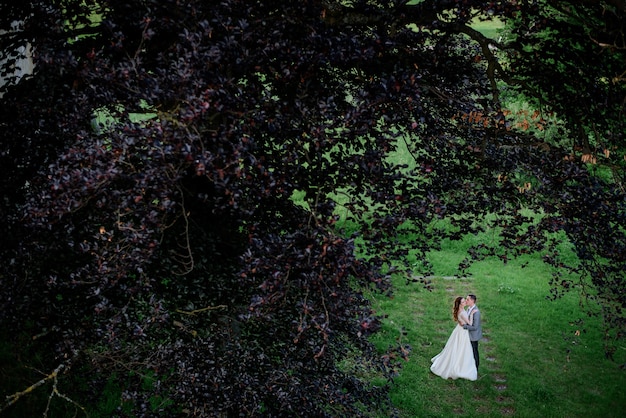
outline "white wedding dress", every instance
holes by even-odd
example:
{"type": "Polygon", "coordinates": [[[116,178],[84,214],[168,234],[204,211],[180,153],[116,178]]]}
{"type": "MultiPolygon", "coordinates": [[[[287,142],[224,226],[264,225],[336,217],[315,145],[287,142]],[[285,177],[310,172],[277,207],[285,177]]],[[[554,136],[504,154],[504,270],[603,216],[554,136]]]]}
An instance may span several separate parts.
{"type": "MultiPolygon", "coordinates": [[[[431,359],[432,364],[430,370],[435,374],[445,379],[451,378],[452,379],[462,378],[474,381],[477,380],[477,370],[469,337],[469,332],[457,323],[444,348],[441,352],[431,359]]],[[[467,313],[460,310],[459,315],[463,320],[468,321],[467,313]]]]}

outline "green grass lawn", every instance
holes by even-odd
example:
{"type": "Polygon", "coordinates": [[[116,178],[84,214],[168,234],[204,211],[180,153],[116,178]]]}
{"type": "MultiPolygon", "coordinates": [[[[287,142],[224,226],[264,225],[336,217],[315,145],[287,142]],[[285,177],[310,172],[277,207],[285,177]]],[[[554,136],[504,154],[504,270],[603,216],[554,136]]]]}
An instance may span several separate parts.
{"type": "MultiPolygon", "coordinates": [[[[578,294],[572,293],[556,301],[548,301],[550,271],[537,257],[504,264],[498,261],[481,262],[472,268],[473,277],[462,279],[450,277],[463,254],[451,246],[433,255],[436,271],[441,276],[433,279],[434,291],[430,292],[415,284],[405,285],[404,278],[397,278],[395,298],[391,299],[376,297],[376,307],[379,313],[390,315],[381,333],[373,339],[381,350],[400,339],[413,347],[410,359],[401,371],[391,390],[392,401],[401,410],[401,417],[494,417],[505,416],[528,417],[619,417],[626,411],[626,372],[617,363],[606,359],[604,354],[600,319],[587,317],[580,308],[578,294]],[[430,359],[442,349],[455,324],[451,318],[452,301],[456,295],[471,293],[478,295],[477,305],[481,308],[484,336],[479,347],[481,358],[478,382],[445,380],[429,372],[430,359]],[[522,268],[522,261],[530,261],[526,267],[522,268]]],[[[623,344],[616,353],[623,363],[626,351],[623,344]]]]}
{"type": "Polygon", "coordinates": [[[497,40],[499,36],[499,32],[504,26],[503,22],[499,21],[500,20],[482,22],[476,19],[471,26],[475,29],[480,32],[485,36],[492,39],[497,40]]]}

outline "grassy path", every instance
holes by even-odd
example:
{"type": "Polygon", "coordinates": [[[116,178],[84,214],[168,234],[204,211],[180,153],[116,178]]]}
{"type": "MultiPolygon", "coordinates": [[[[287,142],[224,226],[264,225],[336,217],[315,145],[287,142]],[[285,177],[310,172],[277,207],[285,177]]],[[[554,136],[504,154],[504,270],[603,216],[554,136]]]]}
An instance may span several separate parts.
{"type": "MultiPolygon", "coordinates": [[[[494,390],[483,394],[480,388],[476,388],[475,400],[483,404],[475,412],[482,415],[489,416],[499,415],[502,416],[515,416],[515,410],[514,399],[508,396],[507,392],[508,388],[506,371],[502,370],[495,347],[490,342],[490,332],[488,317],[482,319],[483,333],[483,337],[479,343],[480,364],[478,372],[478,380],[483,386],[486,382],[494,390]],[[490,397],[490,399],[483,399],[482,396],[490,397]]],[[[451,300],[458,296],[465,296],[470,293],[474,293],[473,282],[466,280],[460,281],[455,277],[442,277],[446,282],[446,292],[450,294],[451,300]]],[[[466,415],[469,411],[460,406],[453,411],[456,415],[466,415]]]]}

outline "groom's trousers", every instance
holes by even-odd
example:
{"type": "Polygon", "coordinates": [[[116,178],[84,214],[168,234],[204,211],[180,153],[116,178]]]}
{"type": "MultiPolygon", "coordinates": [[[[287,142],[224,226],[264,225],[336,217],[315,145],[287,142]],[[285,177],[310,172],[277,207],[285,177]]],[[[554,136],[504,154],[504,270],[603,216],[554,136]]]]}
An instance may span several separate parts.
{"type": "Polygon", "coordinates": [[[480,362],[478,348],[478,341],[471,341],[472,348],[476,366],[477,370],[480,362]]]}

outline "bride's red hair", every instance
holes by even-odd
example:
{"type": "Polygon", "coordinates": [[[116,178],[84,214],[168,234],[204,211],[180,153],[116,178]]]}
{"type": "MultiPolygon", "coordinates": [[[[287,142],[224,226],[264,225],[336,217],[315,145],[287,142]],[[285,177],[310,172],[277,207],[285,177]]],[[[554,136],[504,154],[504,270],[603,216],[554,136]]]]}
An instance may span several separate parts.
{"type": "Polygon", "coordinates": [[[458,296],[455,300],[453,310],[453,316],[454,320],[458,322],[458,313],[460,309],[461,302],[463,298],[463,297],[458,296]]]}

